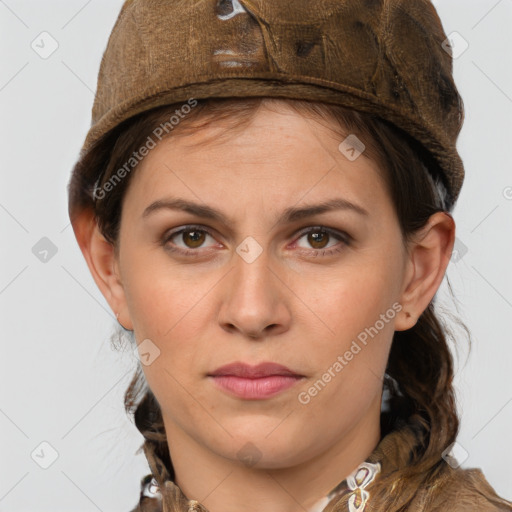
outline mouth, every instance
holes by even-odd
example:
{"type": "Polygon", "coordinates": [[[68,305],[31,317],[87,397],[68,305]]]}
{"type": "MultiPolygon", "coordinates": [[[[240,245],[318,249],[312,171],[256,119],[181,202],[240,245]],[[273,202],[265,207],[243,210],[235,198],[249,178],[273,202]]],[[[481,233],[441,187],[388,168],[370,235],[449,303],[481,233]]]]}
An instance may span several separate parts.
{"type": "Polygon", "coordinates": [[[255,366],[251,366],[244,363],[236,362],[221,367],[208,375],[219,389],[233,396],[244,399],[255,400],[268,398],[276,395],[293,386],[306,377],[295,372],[284,366],[276,363],[266,362],[255,366]]]}

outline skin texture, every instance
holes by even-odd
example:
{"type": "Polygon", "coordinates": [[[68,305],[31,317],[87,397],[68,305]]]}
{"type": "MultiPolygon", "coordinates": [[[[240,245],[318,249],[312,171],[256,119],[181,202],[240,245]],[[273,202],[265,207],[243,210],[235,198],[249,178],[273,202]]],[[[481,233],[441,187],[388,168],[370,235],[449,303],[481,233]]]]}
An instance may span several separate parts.
{"type": "Polygon", "coordinates": [[[94,279],[123,326],[133,330],[138,343],[148,339],[161,351],[151,364],[143,367],[146,378],[161,407],[178,484],[189,499],[197,499],[212,512],[257,511],[298,511],[311,508],[372,452],[380,438],[379,420],[383,377],[394,331],[411,328],[435,294],[443,278],[453,248],[455,227],[452,217],[443,213],[434,214],[409,247],[404,245],[395,211],[376,163],[363,155],[352,162],[337,149],[342,140],[326,127],[285,107],[277,111],[261,107],[250,125],[238,134],[222,137],[222,126],[205,128],[184,137],[164,139],[140,164],[124,197],[118,253],[104,240],[87,210],[72,225],[94,279]],[[206,374],[234,360],[255,364],[265,361],[279,362],[305,377],[292,387],[266,400],[243,400],[218,389],[206,374]],[[388,321],[347,363],[305,404],[303,395],[347,352],[360,333],[380,320],[384,314],[388,321]],[[160,208],[143,218],[144,209],[156,200],[179,198],[215,207],[232,220],[227,224],[181,211],[160,208]],[[365,216],[350,210],[335,210],[284,223],[278,220],[284,209],[319,203],[340,197],[368,210],[365,216]],[[235,251],[249,235],[263,250],[250,264],[235,251]],[[318,226],[349,234],[348,245],[334,235],[314,238],[300,231],[318,226]],[[212,236],[192,230],[169,239],[170,233],[192,224],[212,231],[212,236]],[[170,246],[196,252],[192,257],[168,250],[170,246]],[[241,453],[254,456],[250,464],[243,463],[241,453]],[[330,255],[321,255],[323,249],[340,249],[330,255]]]}

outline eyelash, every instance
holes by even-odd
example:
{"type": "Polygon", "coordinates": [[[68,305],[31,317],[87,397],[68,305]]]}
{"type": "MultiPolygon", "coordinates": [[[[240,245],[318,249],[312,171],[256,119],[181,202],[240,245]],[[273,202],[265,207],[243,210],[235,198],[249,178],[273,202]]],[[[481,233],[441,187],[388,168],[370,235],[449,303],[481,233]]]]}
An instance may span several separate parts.
{"type": "MultiPolygon", "coordinates": [[[[309,255],[327,257],[343,251],[345,247],[350,245],[352,239],[347,233],[322,226],[313,226],[300,231],[297,235],[296,241],[300,240],[303,236],[313,232],[318,232],[325,233],[341,241],[342,245],[337,245],[331,248],[325,249],[315,249],[305,250],[309,255]]],[[[214,238],[214,234],[208,229],[204,227],[196,225],[187,225],[179,230],[169,233],[162,238],[161,243],[168,251],[181,254],[179,255],[196,257],[204,255],[204,251],[200,251],[200,248],[196,249],[184,249],[173,246],[169,246],[168,242],[175,237],[183,233],[191,231],[197,231],[205,233],[214,238]]]]}

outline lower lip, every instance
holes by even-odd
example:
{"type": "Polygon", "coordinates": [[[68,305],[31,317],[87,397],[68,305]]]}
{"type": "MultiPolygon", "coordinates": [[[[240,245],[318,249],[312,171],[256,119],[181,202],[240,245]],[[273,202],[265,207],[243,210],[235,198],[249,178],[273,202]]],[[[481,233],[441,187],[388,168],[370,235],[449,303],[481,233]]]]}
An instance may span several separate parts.
{"type": "Polygon", "coordinates": [[[221,376],[211,376],[217,386],[235,396],[245,399],[262,399],[270,397],[291,387],[297,383],[303,377],[293,376],[288,376],[276,375],[258,378],[245,378],[227,375],[221,376]]]}

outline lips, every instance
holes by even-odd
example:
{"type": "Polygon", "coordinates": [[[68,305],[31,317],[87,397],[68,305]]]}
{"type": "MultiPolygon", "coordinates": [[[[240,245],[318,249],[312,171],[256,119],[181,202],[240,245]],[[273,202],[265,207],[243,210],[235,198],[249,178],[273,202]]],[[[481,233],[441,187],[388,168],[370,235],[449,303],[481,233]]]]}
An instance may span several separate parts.
{"type": "Polygon", "coordinates": [[[222,366],[207,376],[232,376],[249,379],[255,379],[272,376],[304,377],[302,375],[298,374],[285,366],[276,363],[266,362],[253,366],[239,362],[235,362],[230,364],[222,366]]]}
{"type": "Polygon", "coordinates": [[[240,362],[236,362],[221,367],[208,375],[214,385],[219,389],[231,396],[245,400],[264,400],[274,397],[297,384],[298,382],[303,380],[304,376],[299,374],[280,364],[268,362],[263,363],[253,366],[240,362]]]}

